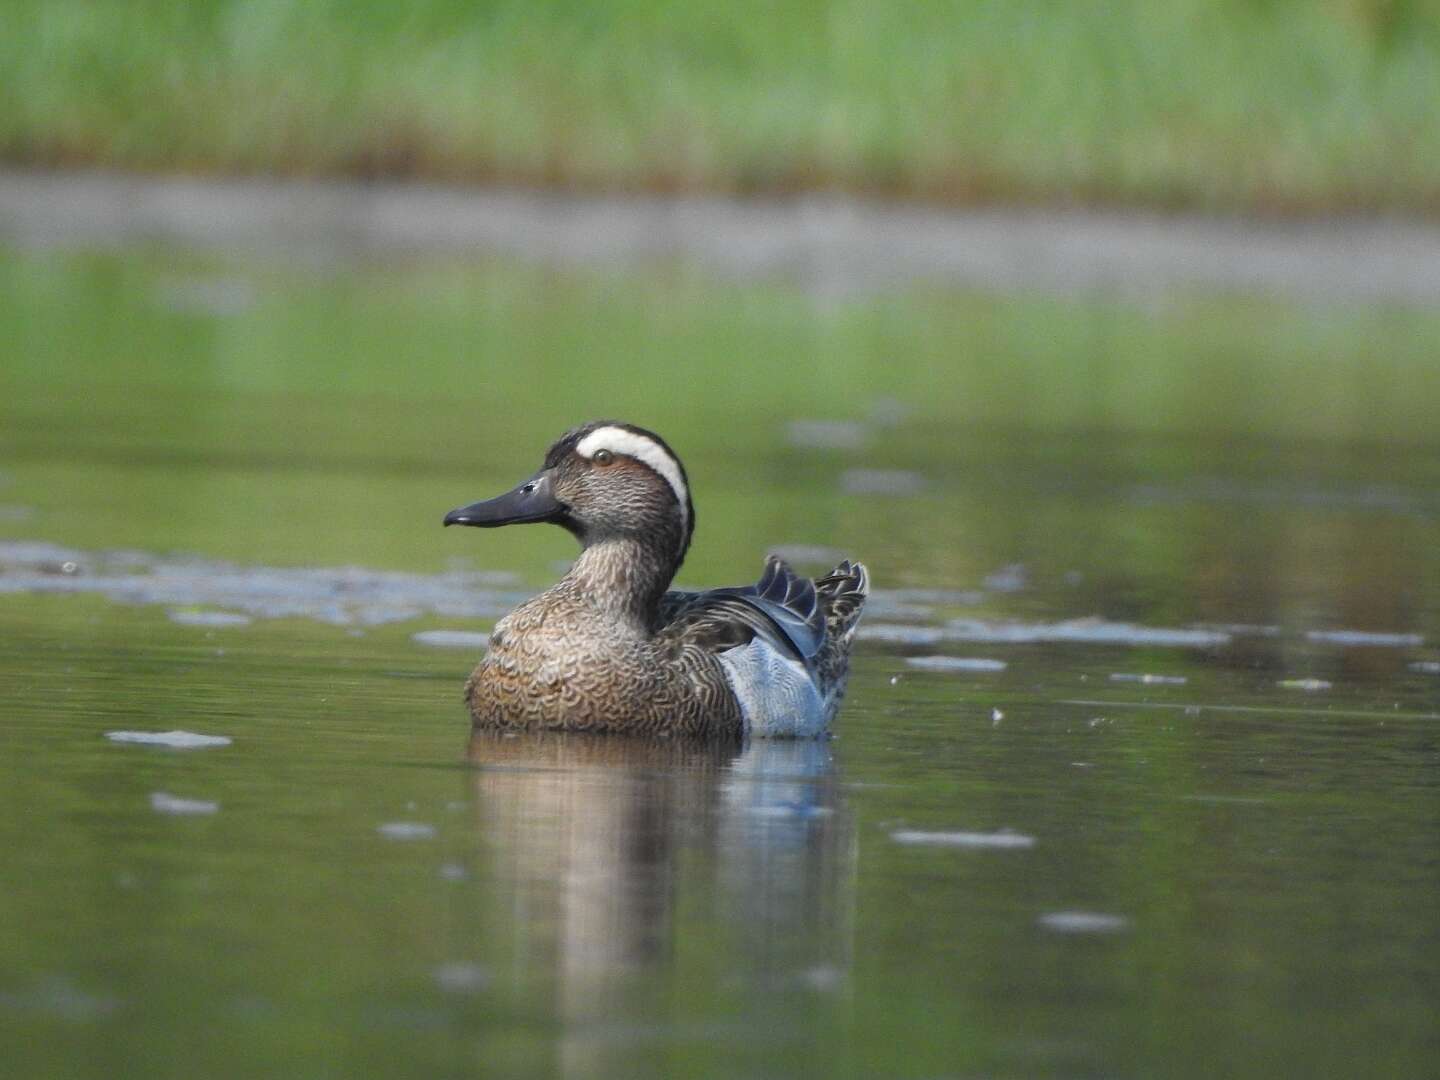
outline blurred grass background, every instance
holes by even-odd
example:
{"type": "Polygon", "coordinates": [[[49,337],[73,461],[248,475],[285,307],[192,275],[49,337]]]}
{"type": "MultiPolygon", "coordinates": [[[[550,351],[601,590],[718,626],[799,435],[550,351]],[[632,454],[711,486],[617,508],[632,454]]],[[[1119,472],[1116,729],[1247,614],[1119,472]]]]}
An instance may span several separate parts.
{"type": "MultiPolygon", "coordinates": [[[[864,553],[881,581],[961,583],[1034,553],[1035,535],[1100,537],[1093,574],[1150,565],[1148,594],[1185,598],[1192,563],[1253,593],[1254,576],[1194,550],[1222,506],[1378,507],[1409,526],[1433,512],[1440,385],[1434,374],[1440,316],[1422,303],[1298,303],[1247,289],[1059,296],[914,283],[872,294],[814,297],[782,275],[728,283],[677,256],[640,267],[545,267],[518,257],[446,256],[300,261],[130,245],[121,251],[1,251],[0,480],[11,511],[0,532],[73,544],[187,550],[244,561],[432,568],[475,539],[431,538],[438,512],[514,483],[551,439],[581,419],[613,415],[660,429],[684,456],[700,493],[705,537],[688,568],[703,582],[742,580],[765,543],[821,542],[864,553]],[[855,447],[809,447],[790,433],[806,421],[855,426],[855,447]],[[908,501],[885,497],[885,469],[918,485],[908,501]],[[866,492],[846,487],[854,469],[879,471],[866,492]]],[[[0,163],[179,172],[414,178],[604,190],[763,192],[829,190],[956,202],[1104,203],[1231,212],[1378,210],[1424,214],[1440,207],[1440,19],[1433,3],[1347,0],[1181,0],[1163,5],[1022,0],[907,6],[839,1],[786,4],[508,3],[229,0],[11,1],[0,46],[0,163]]],[[[557,534],[486,537],[485,557],[544,581],[572,545],[557,534]]],[[[1314,556],[1302,529],[1264,565],[1331,580],[1350,557],[1314,556]]],[[[1354,565],[1405,564],[1413,539],[1405,536],[1354,565]]]]}
{"type": "Polygon", "coordinates": [[[494,2],[331,0],[6,0],[0,53],[0,162],[28,166],[111,166],[137,170],[385,177],[513,183],[593,190],[676,190],[745,193],[831,190],[961,203],[1131,204],[1230,212],[1381,211],[1433,215],[1440,207],[1440,4],[1433,0],[959,0],[919,5],[857,0],[708,0],[673,6],[646,0],[498,0],[494,2]]]}
{"type": "Polygon", "coordinates": [[[616,415],[660,430],[684,458],[696,493],[700,535],[685,568],[691,584],[746,580],[767,544],[821,543],[865,554],[880,581],[969,585],[1009,561],[1082,570],[1120,595],[1143,580],[1148,598],[1175,597],[1174,610],[1125,609],[1109,594],[1093,610],[1165,620],[1219,616],[1191,605],[1240,581],[1246,604],[1294,579],[1312,596],[1360,574],[1373,604],[1379,567],[1414,565],[1431,546],[1440,460],[1434,452],[1440,390],[1433,359],[1440,318],[1433,310],[1338,305],[1322,310],[1254,298],[1179,296],[1156,302],[916,290],[819,304],[776,282],[722,283],[695,269],[664,267],[643,275],[460,260],[305,268],[161,250],[0,259],[0,319],[11,345],[0,379],[0,500],[30,512],[0,523],[0,537],[37,536],[75,546],[189,551],[251,563],[438,569],[460,552],[546,583],[575,546],[561,530],[440,530],[444,510],[505,489],[531,472],[548,442],[582,419],[616,415]],[[854,438],[818,447],[793,433],[806,420],[838,424],[854,438]],[[847,490],[851,469],[881,470],[879,489],[847,490]],[[886,491],[885,469],[917,480],[917,492],[886,491]]]}

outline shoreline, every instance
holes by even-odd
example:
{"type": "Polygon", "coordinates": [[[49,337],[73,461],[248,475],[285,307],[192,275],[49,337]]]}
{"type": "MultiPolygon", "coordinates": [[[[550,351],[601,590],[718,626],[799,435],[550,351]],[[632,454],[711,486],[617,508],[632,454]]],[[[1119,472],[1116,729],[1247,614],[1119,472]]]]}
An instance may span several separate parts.
{"type": "Polygon", "coordinates": [[[152,242],[308,260],[434,257],[519,258],[544,264],[607,269],[685,262],[729,280],[781,279],[819,298],[885,292],[913,285],[1066,295],[1100,293],[1142,298],[1182,290],[1282,297],[1310,302],[1397,303],[1422,307],[1440,306],[1440,225],[1403,219],[1271,221],[1087,210],[956,210],[819,195],[754,200],[704,196],[607,196],[410,183],[149,177],[119,173],[0,170],[0,243],[20,249],[108,249],[152,242]]]}

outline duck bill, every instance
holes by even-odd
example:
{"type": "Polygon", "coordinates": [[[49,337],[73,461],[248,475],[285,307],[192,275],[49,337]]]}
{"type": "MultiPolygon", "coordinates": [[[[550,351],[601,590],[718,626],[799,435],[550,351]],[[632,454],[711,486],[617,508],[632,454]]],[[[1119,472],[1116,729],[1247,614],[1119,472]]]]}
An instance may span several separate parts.
{"type": "Polygon", "coordinates": [[[497,527],[514,524],[557,521],[564,517],[566,507],[553,495],[551,474],[547,470],[542,470],[510,491],[495,498],[478,502],[450,511],[444,518],[444,526],[463,525],[481,527],[497,527]]]}

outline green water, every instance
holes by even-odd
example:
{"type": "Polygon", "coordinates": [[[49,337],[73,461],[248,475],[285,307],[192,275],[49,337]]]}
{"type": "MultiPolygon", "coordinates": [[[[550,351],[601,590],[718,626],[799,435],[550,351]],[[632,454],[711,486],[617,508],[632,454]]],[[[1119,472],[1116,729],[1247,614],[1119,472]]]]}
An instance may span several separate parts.
{"type": "Polygon", "coordinates": [[[435,263],[307,267],[212,261],[160,251],[120,256],[13,254],[0,258],[0,1051],[6,1077],[221,1076],[1427,1076],[1440,1045],[1440,447],[1435,315],[1400,309],[1304,309],[1230,297],[1157,303],[934,294],[816,302],[779,283],[721,288],[676,266],[633,277],[435,263]],[[488,628],[421,597],[427,574],[513,571],[512,591],[540,587],[573,549],[558,529],[441,530],[442,512],[527,476],[550,439],[574,422],[608,414],[657,427],[687,461],[699,527],[684,583],[751,580],[769,546],[818,545],[867,560],[878,588],[834,742],[723,750],[602,740],[468,740],[459,689],[474,653],[417,644],[420,630],[488,628]],[[144,576],[192,567],[178,600],[118,603],[111,574],[125,548],[144,553],[144,576]],[[333,572],[333,603],[266,618],[283,571],[333,572]],[[106,732],[175,730],[229,736],[231,745],[186,751],[107,741],[106,732]],[[392,572],[412,618],[356,600],[375,581],[345,566],[392,572]],[[934,655],[1003,661],[999,671],[923,671],[906,659],[934,655]],[[64,545],[77,573],[22,554],[20,540],[64,545]],[[190,609],[249,613],[241,626],[176,623],[190,609]],[[200,814],[158,812],[155,795],[213,804],[200,814]],[[1116,624],[1213,636],[1178,646],[1116,624]],[[241,580],[220,604],[214,584],[233,570],[241,580]],[[1016,624],[1050,640],[1012,641],[1016,624]],[[1184,684],[1114,680],[1149,673],[1184,684]]]}

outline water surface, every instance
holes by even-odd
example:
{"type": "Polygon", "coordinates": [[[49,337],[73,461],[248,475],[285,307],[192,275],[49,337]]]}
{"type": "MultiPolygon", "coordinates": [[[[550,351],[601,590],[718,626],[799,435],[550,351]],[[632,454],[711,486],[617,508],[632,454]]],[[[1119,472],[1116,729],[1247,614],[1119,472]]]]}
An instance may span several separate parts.
{"type": "Polygon", "coordinates": [[[152,254],[12,257],[0,266],[0,315],[14,332],[0,381],[0,1040],[12,1075],[1121,1076],[1424,1075],[1440,1050],[1440,573],[1431,314],[1403,309],[1312,310],[1193,296],[1158,306],[923,294],[832,309],[781,288],[716,286],[674,267],[624,280],[557,274],[519,265],[290,267],[152,254]],[[683,583],[706,586],[753,579],[768,548],[815,570],[842,554],[864,557],[877,585],[834,741],[708,747],[620,740],[469,738],[459,685],[495,617],[556,574],[573,549],[559,530],[441,530],[443,511],[516,482],[567,424],[610,413],[653,425],[686,457],[699,525],[683,583]],[[231,741],[183,749],[106,738],[115,732],[182,732],[231,741]]]}

